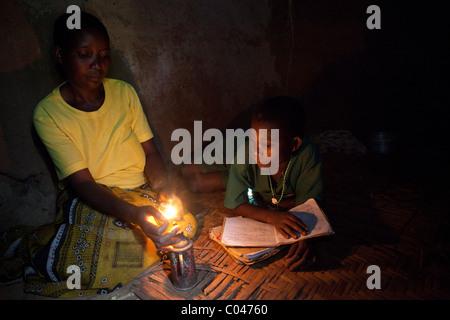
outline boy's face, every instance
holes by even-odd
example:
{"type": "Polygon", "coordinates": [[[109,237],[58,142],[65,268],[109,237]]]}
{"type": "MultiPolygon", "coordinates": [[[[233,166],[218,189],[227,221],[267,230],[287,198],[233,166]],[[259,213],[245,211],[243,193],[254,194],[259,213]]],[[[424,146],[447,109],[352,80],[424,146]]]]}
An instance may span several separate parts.
{"type": "MultiPolygon", "coordinates": [[[[291,154],[290,143],[284,139],[282,139],[283,136],[282,131],[275,123],[268,121],[258,121],[252,120],[251,127],[253,129],[256,131],[256,139],[257,145],[262,147],[259,151],[264,153],[266,150],[266,157],[273,159],[278,159],[277,167],[285,162],[289,161],[290,156],[291,154]],[[278,139],[274,138],[272,133],[274,129],[278,129],[278,139]],[[262,134],[261,129],[267,130],[267,134],[262,134]]],[[[256,154],[257,164],[260,168],[268,168],[271,164],[262,163],[260,157],[256,154]]]]}
{"type": "Polygon", "coordinates": [[[105,37],[101,32],[94,30],[85,30],[78,36],[68,52],[63,52],[60,59],[57,60],[63,64],[69,82],[85,88],[89,88],[93,89],[101,85],[104,78],[110,67],[110,50],[109,43],[105,37]]]}

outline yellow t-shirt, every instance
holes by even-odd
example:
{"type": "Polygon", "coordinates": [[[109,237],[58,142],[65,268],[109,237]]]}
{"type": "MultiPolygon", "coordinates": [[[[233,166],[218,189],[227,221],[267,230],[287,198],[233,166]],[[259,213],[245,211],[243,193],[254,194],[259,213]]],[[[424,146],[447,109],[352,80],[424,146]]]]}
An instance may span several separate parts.
{"type": "Polygon", "coordinates": [[[153,134],[150,128],[135,89],[129,84],[119,80],[105,78],[103,82],[105,93],[105,99],[103,104],[97,111],[87,112],[76,109],[65,102],[60,93],[60,86],[56,88],[36,106],[33,119],[37,133],[45,145],[55,165],[58,178],[61,180],[82,169],[88,168],[96,182],[110,186],[115,186],[123,188],[134,188],[146,183],[144,171],[146,158],[141,143],[152,138],[153,134]]]}

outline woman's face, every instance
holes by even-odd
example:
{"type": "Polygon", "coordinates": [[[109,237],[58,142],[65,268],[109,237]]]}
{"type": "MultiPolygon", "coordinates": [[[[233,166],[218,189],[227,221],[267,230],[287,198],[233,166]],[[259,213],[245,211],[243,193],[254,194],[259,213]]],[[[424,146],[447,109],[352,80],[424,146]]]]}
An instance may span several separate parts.
{"type": "Polygon", "coordinates": [[[62,56],[58,57],[58,62],[62,63],[69,83],[85,88],[92,89],[98,88],[101,84],[109,69],[110,65],[110,48],[109,43],[105,36],[100,32],[96,30],[85,30],[75,40],[68,52],[60,52],[62,56]]]}

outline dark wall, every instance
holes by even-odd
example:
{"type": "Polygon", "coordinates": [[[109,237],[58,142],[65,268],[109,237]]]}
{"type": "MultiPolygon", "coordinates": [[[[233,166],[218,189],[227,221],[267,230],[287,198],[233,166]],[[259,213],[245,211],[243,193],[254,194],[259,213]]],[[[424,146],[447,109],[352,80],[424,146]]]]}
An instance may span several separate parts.
{"type": "Polygon", "coordinates": [[[204,130],[211,127],[223,129],[231,125],[246,125],[244,120],[250,106],[264,97],[283,94],[296,97],[304,103],[308,117],[308,133],[312,135],[328,130],[348,129],[363,141],[370,132],[381,130],[395,131],[414,148],[418,143],[432,145],[434,150],[441,147],[447,123],[444,116],[449,100],[449,91],[444,80],[449,73],[448,52],[444,47],[448,42],[448,21],[444,7],[428,1],[401,1],[329,0],[311,1],[265,0],[243,1],[234,0],[150,1],[145,0],[123,1],[92,0],[88,1],[59,1],[3,0],[0,15],[0,35],[2,42],[0,57],[0,218],[2,228],[19,223],[38,225],[52,219],[55,190],[51,175],[52,169],[45,161],[43,150],[33,135],[31,119],[35,105],[60,83],[51,56],[51,30],[54,19],[65,11],[68,5],[75,4],[99,17],[108,28],[112,43],[113,63],[109,76],[126,80],[136,87],[165,160],[171,165],[170,152],[176,142],[171,141],[171,134],[177,127],[192,130],[194,120],[202,120],[204,130]],[[368,30],[366,9],[372,3],[381,7],[381,30],[368,30]]]}

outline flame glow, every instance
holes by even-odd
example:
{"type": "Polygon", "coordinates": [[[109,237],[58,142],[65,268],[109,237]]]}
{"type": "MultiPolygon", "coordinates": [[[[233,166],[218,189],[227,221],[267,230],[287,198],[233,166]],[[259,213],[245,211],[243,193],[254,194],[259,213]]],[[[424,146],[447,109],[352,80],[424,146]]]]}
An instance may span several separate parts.
{"type": "Polygon", "coordinates": [[[169,205],[166,206],[164,211],[162,211],[162,213],[167,220],[171,220],[177,217],[178,211],[174,206],[169,204],[169,205]]]}
{"type": "Polygon", "coordinates": [[[154,217],[152,216],[148,216],[147,219],[147,221],[151,223],[156,226],[158,226],[158,225],[154,217]]]}
{"type": "MultiPolygon", "coordinates": [[[[171,232],[174,228],[178,227],[175,221],[180,217],[178,217],[179,213],[178,206],[170,204],[164,204],[159,207],[160,211],[164,217],[171,225],[170,230],[167,232],[171,232]]],[[[161,221],[157,221],[154,216],[150,215],[146,218],[149,223],[150,223],[158,227],[160,226],[161,221]]]]}

